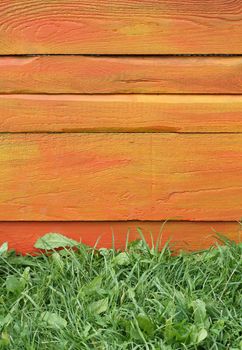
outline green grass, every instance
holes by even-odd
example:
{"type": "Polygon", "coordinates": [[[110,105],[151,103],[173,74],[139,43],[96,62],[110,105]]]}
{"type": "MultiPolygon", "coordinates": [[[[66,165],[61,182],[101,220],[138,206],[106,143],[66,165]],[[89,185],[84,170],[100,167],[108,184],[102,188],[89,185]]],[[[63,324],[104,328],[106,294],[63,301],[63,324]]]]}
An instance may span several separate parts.
{"type": "Polygon", "coordinates": [[[47,255],[21,257],[9,252],[4,252],[4,246],[0,255],[0,349],[27,350],[118,349],[162,349],[166,350],[177,349],[221,349],[242,350],[241,318],[242,314],[241,275],[241,262],[242,246],[228,241],[225,246],[203,252],[190,254],[183,253],[173,257],[168,247],[159,252],[154,248],[150,250],[142,240],[130,245],[125,252],[104,249],[96,250],[80,245],[75,252],[67,249],[47,255]]]}

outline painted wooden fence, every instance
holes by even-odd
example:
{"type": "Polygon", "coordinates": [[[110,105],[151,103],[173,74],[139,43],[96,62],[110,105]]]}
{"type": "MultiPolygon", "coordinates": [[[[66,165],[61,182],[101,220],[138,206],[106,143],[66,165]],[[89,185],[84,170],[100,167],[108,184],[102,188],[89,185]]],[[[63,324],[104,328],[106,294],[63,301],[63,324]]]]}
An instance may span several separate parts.
{"type": "Polygon", "coordinates": [[[8,241],[10,246],[21,252],[32,252],[35,239],[48,232],[59,232],[92,245],[99,239],[98,246],[111,247],[114,233],[116,247],[124,246],[128,230],[130,239],[138,238],[137,227],[141,228],[148,241],[155,239],[163,227],[162,243],[169,239],[177,247],[189,250],[206,248],[215,242],[215,231],[240,241],[240,219],[242,215],[242,55],[242,1],[206,0],[201,1],[189,0],[95,0],[90,2],[81,0],[42,0],[1,0],[0,8],[0,242],[8,241]]]}

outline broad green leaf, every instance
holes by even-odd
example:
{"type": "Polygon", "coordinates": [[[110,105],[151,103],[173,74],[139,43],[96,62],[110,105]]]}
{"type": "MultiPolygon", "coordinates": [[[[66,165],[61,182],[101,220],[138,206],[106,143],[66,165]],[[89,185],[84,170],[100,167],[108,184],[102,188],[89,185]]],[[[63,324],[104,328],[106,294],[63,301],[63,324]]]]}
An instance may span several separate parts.
{"type": "Polygon", "coordinates": [[[29,267],[26,267],[23,272],[20,278],[18,278],[14,275],[11,275],[7,277],[6,282],[6,289],[10,292],[16,294],[20,294],[24,289],[27,284],[28,284],[30,277],[29,273],[30,269],[29,267]]]}
{"type": "Polygon", "coordinates": [[[138,331],[137,327],[135,327],[131,322],[130,324],[129,333],[130,337],[134,340],[138,340],[138,341],[142,340],[142,338],[140,332],[141,331],[138,331]]]}
{"type": "Polygon", "coordinates": [[[83,336],[86,337],[87,337],[91,328],[91,326],[92,325],[88,324],[84,327],[83,332],[83,336]]]}
{"type": "Polygon", "coordinates": [[[125,252],[122,252],[120,253],[116,256],[115,256],[113,260],[114,264],[121,266],[126,266],[130,264],[130,259],[129,255],[125,252]]]}
{"type": "Polygon", "coordinates": [[[24,289],[24,285],[22,281],[15,276],[13,275],[9,276],[8,276],[6,280],[6,288],[9,292],[16,293],[22,293],[20,292],[24,289]]]}
{"type": "Polygon", "coordinates": [[[149,336],[152,336],[154,334],[155,328],[154,324],[148,316],[144,314],[139,314],[136,319],[138,323],[139,327],[143,332],[149,336]]]}
{"type": "Polygon", "coordinates": [[[94,314],[100,314],[105,312],[106,310],[107,312],[108,306],[108,298],[103,298],[105,299],[101,299],[90,304],[89,309],[90,312],[94,314]]]}
{"type": "Polygon", "coordinates": [[[224,328],[225,321],[224,319],[220,319],[218,320],[212,324],[212,326],[210,330],[213,333],[217,335],[219,335],[224,328]]]}
{"type": "Polygon", "coordinates": [[[130,241],[128,244],[128,249],[130,252],[133,251],[131,252],[136,251],[142,251],[144,248],[144,243],[141,239],[137,239],[137,240],[130,241]]]}
{"type": "Polygon", "coordinates": [[[172,318],[170,318],[166,320],[165,324],[164,333],[165,339],[166,341],[170,341],[175,338],[175,334],[176,334],[174,329],[173,327],[172,318]]]}
{"type": "Polygon", "coordinates": [[[196,339],[192,340],[193,344],[196,340],[197,330],[195,326],[188,323],[184,320],[181,322],[175,322],[175,319],[171,318],[170,318],[166,320],[164,332],[165,338],[166,341],[171,342],[177,342],[186,344],[189,340],[192,332],[192,339],[196,339]]]}
{"type": "Polygon", "coordinates": [[[30,279],[30,267],[26,267],[24,270],[20,279],[21,285],[22,283],[22,288],[24,288],[28,283],[30,279]]]}
{"type": "Polygon", "coordinates": [[[61,256],[58,252],[54,252],[51,257],[54,263],[58,270],[63,271],[64,267],[64,263],[61,256]]]}
{"type": "Polygon", "coordinates": [[[197,344],[201,343],[208,335],[208,334],[207,330],[203,328],[204,329],[202,329],[198,332],[197,339],[197,344]]]}
{"type": "Polygon", "coordinates": [[[10,343],[10,338],[9,334],[5,331],[3,331],[0,338],[0,347],[1,349],[3,345],[4,349],[6,345],[7,347],[10,343]]]}
{"type": "Polygon", "coordinates": [[[13,318],[9,312],[5,317],[1,315],[0,316],[0,327],[6,326],[12,322],[13,320],[13,318]]]}
{"type": "Polygon", "coordinates": [[[130,300],[131,298],[131,300],[135,298],[135,292],[133,288],[129,288],[127,292],[127,294],[129,298],[130,300]]]}
{"type": "Polygon", "coordinates": [[[101,287],[102,283],[102,276],[96,276],[91,282],[86,284],[82,289],[81,291],[85,294],[88,295],[94,293],[98,293],[101,287]]]}
{"type": "Polygon", "coordinates": [[[8,244],[9,243],[5,242],[0,246],[0,256],[5,254],[8,250],[8,244]]]}
{"type": "Polygon", "coordinates": [[[47,233],[42,237],[37,240],[34,246],[35,248],[42,249],[46,249],[46,250],[50,249],[54,249],[68,247],[73,247],[78,245],[79,243],[76,241],[62,235],[58,233],[47,233]]]}
{"type": "Polygon", "coordinates": [[[110,250],[106,248],[100,248],[98,251],[101,256],[109,256],[110,254],[110,250]]]}
{"type": "Polygon", "coordinates": [[[52,313],[47,311],[42,313],[40,319],[46,324],[52,328],[59,329],[59,328],[63,328],[67,326],[67,321],[63,318],[57,314],[56,313],[52,313]]]}
{"type": "Polygon", "coordinates": [[[131,320],[121,319],[119,321],[120,326],[124,328],[125,332],[129,339],[130,338],[136,340],[142,340],[141,335],[137,328],[131,320]]]}
{"type": "Polygon", "coordinates": [[[34,267],[38,266],[38,263],[35,261],[34,261],[32,257],[20,256],[11,256],[13,257],[8,257],[8,261],[11,265],[24,266],[34,266],[34,267]]]}
{"type": "Polygon", "coordinates": [[[197,326],[201,325],[201,326],[205,325],[205,324],[207,320],[206,305],[202,300],[198,299],[192,302],[192,306],[194,314],[194,322],[197,326]]]}

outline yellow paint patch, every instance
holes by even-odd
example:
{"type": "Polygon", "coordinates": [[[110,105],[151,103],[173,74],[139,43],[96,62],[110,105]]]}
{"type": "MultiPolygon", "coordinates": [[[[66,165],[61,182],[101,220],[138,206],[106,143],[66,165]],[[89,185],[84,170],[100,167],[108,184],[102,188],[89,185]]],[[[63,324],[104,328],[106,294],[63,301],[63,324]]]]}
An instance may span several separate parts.
{"type": "Polygon", "coordinates": [[[138,36],[150,34],[155,31],[155,28],[150,24],[135,24],[137,25],[132,24],[127,26],[121,27],[118,31],[119,33],[124,34],[129,36],[133,36],[140,35],[138,36]]]}
{"type": "Polygon", "coordinates": [[[30,160],[39,155],[39,148],[37,144],[27,142],[27,141],[23,140],[21,143],[21,141],[17,144],[10,141],[11,142],[3,142],[0,147],[0,161],[2,162],[6,161],[11,162],[15,160],[19,162],[20,161],[30,160]]]}

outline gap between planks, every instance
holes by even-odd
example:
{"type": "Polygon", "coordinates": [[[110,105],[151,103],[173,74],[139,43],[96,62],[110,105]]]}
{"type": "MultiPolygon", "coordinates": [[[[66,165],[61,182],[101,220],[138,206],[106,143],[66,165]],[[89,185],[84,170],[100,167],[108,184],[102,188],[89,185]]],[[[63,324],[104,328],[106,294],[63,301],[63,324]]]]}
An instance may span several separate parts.
{"type": "Polygon", "coordinates": [[[78,57],[83,57],[106,58],[125,58],[123,57],[132,58],[162,58],[191,57],[242,57],[242,53],[232,54],[224,53],[196,54],[141,54],[98,54],[92,53],[88,54],[82,53],[76,53],[71,54],[67,53],[56,53],[58,54],[53,53],[47,54],[49,53],[37,54],[39,53],[27,54],[22,53],[24,54],[0,54],[0,58],[17,57],[21,58],[26,57],[64,57],[68,56],[73,57],[71,56],[78,57]]]}

